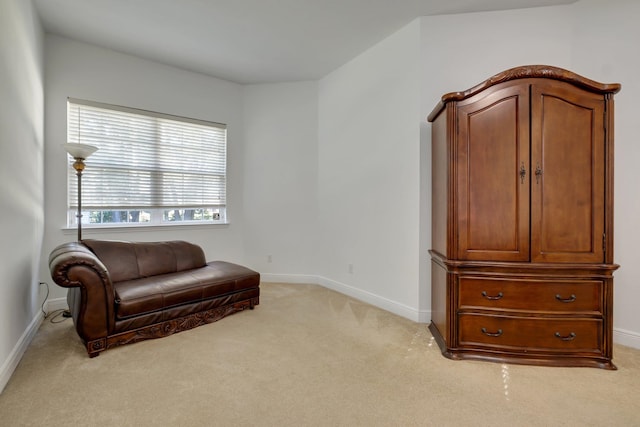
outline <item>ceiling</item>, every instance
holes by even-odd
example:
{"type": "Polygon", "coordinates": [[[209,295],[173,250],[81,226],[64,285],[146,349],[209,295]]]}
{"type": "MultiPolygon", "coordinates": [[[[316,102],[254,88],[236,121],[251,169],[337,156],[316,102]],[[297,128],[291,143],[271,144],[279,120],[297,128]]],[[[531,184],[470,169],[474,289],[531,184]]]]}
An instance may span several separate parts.
{"type": "Polygon", "coordinates": [[[179,0],[33,0],[42,21],[45,31],[144,58],[244,84],[319,79],[420,16],[500,10],[568,4],[578,0],[179,0]]]}

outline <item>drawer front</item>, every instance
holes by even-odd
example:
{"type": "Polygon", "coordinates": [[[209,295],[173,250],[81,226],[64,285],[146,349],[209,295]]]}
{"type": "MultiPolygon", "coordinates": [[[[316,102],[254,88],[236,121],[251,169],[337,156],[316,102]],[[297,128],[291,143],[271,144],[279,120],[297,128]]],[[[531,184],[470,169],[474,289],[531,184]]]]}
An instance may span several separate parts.
{"type": "Polygon", "coordinates": [[[529,317],[496,316],[476,314],[461,314],[459,318],[459,342],[461,346],[473,346],[503,348],[508,348],[520,351],[576,351],[601,353],[602,333],[602,319],[552,319],[529,317]]]}
{"type": "Polygon", "coordinates": [[[503,310],[515,310],[561,312],[581,312],[602,313],[602,304],[603,282],[595,280],[575,281],[552,281],[521,279],[502,279],[462,276],[459,280],[459,308],[463,310],[475,308],[503,310]]]}

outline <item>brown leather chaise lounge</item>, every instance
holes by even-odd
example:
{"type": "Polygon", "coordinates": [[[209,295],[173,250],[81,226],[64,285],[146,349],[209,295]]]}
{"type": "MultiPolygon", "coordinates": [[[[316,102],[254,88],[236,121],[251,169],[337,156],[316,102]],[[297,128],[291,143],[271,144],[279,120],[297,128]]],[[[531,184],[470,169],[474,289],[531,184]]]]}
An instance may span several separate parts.
{"type": "Polygon", "coordinates": [[[228,315],[259,304],[259,273],[239,265],[221,261],[206,262],[204,252],[199,246],[183,241],[153,242],[132,242],[97,240],[84,240],[60,245],[50,253],[49,264],[52,277],[56,284],[69,288],[67,299],[76,330],[85,344],[89,357],[94,357],[106,349],[151,338],[158,338],[216,321],[228,315]]]}

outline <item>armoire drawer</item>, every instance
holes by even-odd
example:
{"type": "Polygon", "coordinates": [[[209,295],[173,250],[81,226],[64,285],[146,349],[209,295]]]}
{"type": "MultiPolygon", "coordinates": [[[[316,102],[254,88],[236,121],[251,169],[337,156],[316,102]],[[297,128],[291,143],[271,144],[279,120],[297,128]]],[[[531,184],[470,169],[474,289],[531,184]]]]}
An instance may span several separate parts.
{"type": "Polygon", "coordinates": [[[556,312],[579,312],[602,313],[602,302],[603,282],[595,280],[573,281],[552,280],[506,279],[462,276],[459,280],[459,308],[462,310],[475,308],[505,310],[541,311],[556,312]]]}
{"type": "Polygon", "coordinates": [[[475,314],[460,314],[459,319],[459,329],[458,334],[460,346],[472,346],[509,348],[513,350],[534,351],[539,350],[597,352],[601,352],[602,334],[602,319],[589,319],[569,318],[565,319],[526,317],[498,316],[475,314]]]}

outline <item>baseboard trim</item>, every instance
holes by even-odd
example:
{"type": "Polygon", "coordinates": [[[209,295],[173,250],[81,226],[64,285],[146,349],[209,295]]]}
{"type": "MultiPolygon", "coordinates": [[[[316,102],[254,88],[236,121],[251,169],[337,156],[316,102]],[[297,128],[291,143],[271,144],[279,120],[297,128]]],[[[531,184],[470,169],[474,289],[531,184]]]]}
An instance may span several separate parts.
{"type": "Polygon", "coordinates": [[[631,331],[618,328],[613,328],[613,341],[614,343],[637,349],[640,349],[640,334],[636,332],[631,331]]]}
{"type": "Polygon", "coordinates": [[[354,298],[395,314],[419,323],[423,317],[419,311],[407,306],[372,293],[325,277],[319,276],[319,285],[354,298]]]}
{"type": "Polygon", "coordinates": [[[0,369],[0,394],[3,392],[5,387],[9,381],[25,352],[35,336],[44,317],[42,311],[37,314],[26,329],[5,361],[0,369]]]}
{"type": "Polygon", "coordinates": [[[60,298],[52,299],[47,300],[44,306],[44,310],[48,313],[50,313],[56,310],[67,310],[68,306],[67,301],[65,297],[60,298]]]}
{"type": "Polygon", "coordinates": [[[321,276],[312,275],[268,274],[261,274],[262,281],[269,282],[311,284],[316,284],[354,298],[418,323],[429,323],[431,316],[430,310],[418,310],[380,296],[328,278],[321,276]]]}
{"type": "Polygon", "coordinates": [[[318,280],[318,276],[313,275],[293,274],[261,274],[261,281],[265,282],[280,283],[305,284],[319,284],[318,280]]]}

